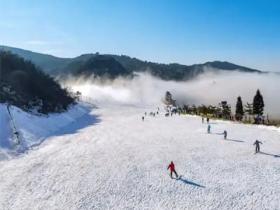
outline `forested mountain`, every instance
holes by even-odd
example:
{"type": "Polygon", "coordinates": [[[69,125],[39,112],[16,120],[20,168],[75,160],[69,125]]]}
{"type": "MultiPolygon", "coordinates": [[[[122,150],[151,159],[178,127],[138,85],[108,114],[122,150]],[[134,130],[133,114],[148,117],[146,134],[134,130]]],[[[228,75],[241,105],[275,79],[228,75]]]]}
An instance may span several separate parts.
{"type": "Polygon", "coordinates": [[[63,111],[67,109],[70,104],[74,102],[74,99],[67,90],[62,88],[52,77],[42,71],[30,61],[25,60],[16,55],[12,54],[8,52],[0,51],[0,103],[8,103],[22,108],[26,110],[35,110],[42,113],[57,112],[63,111]]]}
{"type": "Polygon", "coordinates": [[[261,71],[237,65],[227,62],[216,61],[212,62],[207,62],[203,64],[196,64],[188,66],[189,65],[183,65],[175,63],[167,64],[161,64],[152,62],[142,61],[135,58],[130,58],[129,56],[107,55],[114,57],[118,61],[126,68],[130,71],[136,71],[140,72],[145,71],[149,71],[153,75],[161,78],[165,80],[178,80],[178,81],[191,79],[197,76],[202,73],[209,71],[217,71],[221,70],[230,71],[238,71],[245,72],[260,73],[261,71]]]}
{"type": "Polygon", "coordinates": [[[218,71],[222,70],[229,71],[237,71],[255,73],[261,73],[261,71],[237,65],[227,62],[216,61],[212,62],[207,62],[203,64],[183,65],[175,63],[167,64],[162,64],[153,62],[143,61],[139,59],[123,55],[115,55],[107,54],[101,55],[97,53],[93,54],[86,54],[73,58],[60,58],[49,55],[42,54],[16,48],[13,48],[5,46],[0,46],[0,49],[17,54],[27,60],[31,60],[34,64],[38,66],[47,73],[54,76],[66,76],[70,75],[75,76],[87,76],[92,75],[100,77],[105,77],[114,78],[120,76],[131,76],[135,72],[149,72],[155,76],[165,80],[175,80],[179,81],[188,80],[208,71],[218,71]]]}
{"type": "Polygon", "coordinates": [[[116,78],[118,76],[132,76],[132,71],[130,71],[125,68],[117,61],[112,57],[111,56],[101,55],[93,55],[88,57],[86,56],[81,56],[75,59],[65,67],[62,69],[58,69],[58,71],[53,73],[59,75],[86,76],[91,76],[91,75],[95,76],[104,77],[112,79],[116,78]]]}

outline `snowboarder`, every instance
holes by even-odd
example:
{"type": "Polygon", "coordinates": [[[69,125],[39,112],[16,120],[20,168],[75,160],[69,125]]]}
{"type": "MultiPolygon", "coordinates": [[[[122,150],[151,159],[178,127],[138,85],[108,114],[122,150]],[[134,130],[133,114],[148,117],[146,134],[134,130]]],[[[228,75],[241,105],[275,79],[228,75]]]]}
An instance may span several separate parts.
{"type": "Polygon", "coordinates": [[[260,144],[262,144],[262,142],[257,140],[256,140],[254,144],[252,145],[256,145],[255,152],[256,153],[258,153],[260,150],[260,144]]]}
{"type": "Polygon", "coordinates": [[[227,137],[227,131],[225,129],[223,133],[224,134],[224,138],[226,141],[227,137]]]}
{"type": "Polygon", "coordinates": [[[208,125],[207,130],[208,133],[212,132],[211,131],[211,127],[212,126],[208,125]]]}
{"type": "Polygon", "coordinates": [[[170,176],[173,180],[173,175],[172,177],[173,173],[175,173],[177,179],[178,177],[178,175],[175,169],[175,166],[172,160],[167,169],[167,170],[170,169],[170,176]]]}

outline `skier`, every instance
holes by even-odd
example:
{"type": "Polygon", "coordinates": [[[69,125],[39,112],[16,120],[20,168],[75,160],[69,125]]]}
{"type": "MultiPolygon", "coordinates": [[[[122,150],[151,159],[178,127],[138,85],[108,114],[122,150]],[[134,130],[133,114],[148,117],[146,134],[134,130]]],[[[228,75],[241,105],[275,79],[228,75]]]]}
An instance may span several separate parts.
{"type": "Polygon", "coordinates": [[[202,117],[202,125],[204,122],[204,117],[202,117]]]}
{"type": "Polygon", "coordinates": [[[207,123],[209,123],[209,117],[207,117],[207,123]]]}
{"type": "Polygon", "coordinates": [[[262,142],[261,142],[257,140],[256,140],[254,144],[252,145],[256,145],[255,152],[256,153],[258,153],[260,150],[260,144],[262,144],[262,142]]]}
{"type": "Polygon", "coordinates": [[[175,166],[172,160],[167,169],[167,170],[170,169],[170,176],[173,180],[173,175],[172,177],[174,171],[175,174],[177,179],[178,177],[178,175],[175,169],[175,166]]]}
{"type": "Polygon", "coordinates": [[[212,132],[211,131],[211,127],[212,126],[208,125],[207,130],[208,133],[212,132]]]}
{"type": "Polygon", "coordinates": [[[224,135],[224,139],[227,139],[227,131],[225,129],[223,133],[224,135]]]}
{"type": "Polygon", "coordinates": [[[144,116],[142,116],[142,121],[144,121],[144,116]]]}

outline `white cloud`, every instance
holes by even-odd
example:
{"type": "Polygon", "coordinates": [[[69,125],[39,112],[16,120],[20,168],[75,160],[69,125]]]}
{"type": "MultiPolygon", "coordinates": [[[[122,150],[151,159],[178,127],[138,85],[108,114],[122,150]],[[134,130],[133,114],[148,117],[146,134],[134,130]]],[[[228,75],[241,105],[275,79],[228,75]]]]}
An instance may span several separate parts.
{"type": "Polygon", "coordinates": [[[95,79],[83,79],[67,82],[73,89],[81,91],[84,95],[92,98],[98,103],[102,105],[111,104],[128,104],[142,106],[156,106],[160,103],[166,91],[170,91],[179,104],[194,104],[198,105],[202,104],[209,105],[216,105],[223,100],[227,100],[234,110],[237,97],[241,96],[244,104],[252,101],[257,89],[260,89],[263,95],[265,104],[265,112],[271,114],[280,118],[280,112],[279,108],[280,104],[280,98],[278,97],[280,88],[280,74],[258,74],[235,72],[229,72],[225,71],[220,73],[206,73],[194,80],[185,82],[165,81],[155,78],[148,74],[141,74],[137,77],[131,80],[120,78],[113,81],[102,81],[95,79]]]}

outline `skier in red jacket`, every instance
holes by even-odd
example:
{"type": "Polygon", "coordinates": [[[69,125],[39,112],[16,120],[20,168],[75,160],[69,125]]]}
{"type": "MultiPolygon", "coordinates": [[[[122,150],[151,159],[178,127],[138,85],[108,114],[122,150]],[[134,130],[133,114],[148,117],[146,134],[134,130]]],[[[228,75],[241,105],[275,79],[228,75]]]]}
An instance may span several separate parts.
{"type": "Polygon", "coordinates": [[[175,169],[175,165],[174,164],[172,160],[167,169],[167,170],[170,169],[170,175],[172,179],[173,177],[172,178],[173,172],[174,172],[176,176],[177,179],[178,177],[178,175],[175,169]]]}

